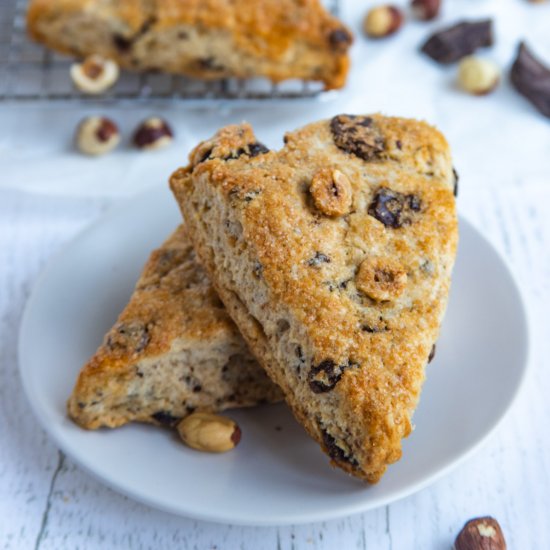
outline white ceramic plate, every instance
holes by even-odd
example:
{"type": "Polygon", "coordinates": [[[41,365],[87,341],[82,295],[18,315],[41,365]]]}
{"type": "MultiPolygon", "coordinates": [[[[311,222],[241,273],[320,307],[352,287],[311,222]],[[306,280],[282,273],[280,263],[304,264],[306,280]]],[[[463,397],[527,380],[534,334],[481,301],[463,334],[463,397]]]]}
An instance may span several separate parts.
{"type": "Polygon", "coordinates": [[[20,369],[26,393],[37,418],[59,447],[89,472],[114,489],[154,507],[196,518],[238,524],[271,525],[319,521],[364,511],[404,497],[429,484],[471,453],[496,426],[515,398],[526,370],[528,345],[527,320],[519,291],[502,259],[469,223],[462,219],[459,251],[450,303],[434,360],[430,365],[420,405],[415,415],[416,431],[405,441],[402,460],[390,468],[380,483],[370,487],[330,467],[327,458],[298,425],[284,405],[268,406],[232,413],[242,427],[243,440],[235,451],[221,455],[202,454],[186,448],[168,431],[144,425],[132,425],[111,431],[87,432],[76,427],[65,415],[65,404],[80,367],[93,352],[127,300],[149,252],[163,241],[181,220],[169,191],[163,187],[122,203],[55,257],[40,279],[29,300],[22,323],[19,345],[20,369]]]}

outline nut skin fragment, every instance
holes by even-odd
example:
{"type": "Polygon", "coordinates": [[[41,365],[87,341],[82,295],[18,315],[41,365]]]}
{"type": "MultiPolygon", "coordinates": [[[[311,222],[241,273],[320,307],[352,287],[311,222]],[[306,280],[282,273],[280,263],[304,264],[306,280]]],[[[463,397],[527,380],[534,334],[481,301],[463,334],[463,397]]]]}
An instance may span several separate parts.
{"type": "Polygon", "coordinates": [[[400,9],[391,5],[382,5],[372,8],[367,14],[363,23],[363,29],[366,35],[372,38],[381,38],[392,35],[399,30],[403,22],[403,15],[400,9]]]}
{"type": "Polygon", "coordinates": [[[180,436],[184,443],[190,447],[200,451],[218,453],[226,452],[234,448],[239,442],[241,438],[241,431],[238,425],[232,420],[226,417],[210,413],[196,412],[184,418],[178,425],[177,429],[180,436]]]}
{"type": "Polygon", "coordinates": [[[357,273],[355,282],[357,289],[376,301],[392,301],[396,299],[401,295],[405,288],[407,283],[407,275],[398,262],[388,259],[384,259],[376,257],[367,257],[361,264],[357,273]]]}
{"type": "Polygon", "coordinates": [[[119,78],[119,69],[117,64],[112,60],[104,58],[99,55],[91,55],[85,59],[82,63],[74,63],[71,67],[70,72],[71,78],[76,88],[85,93],[92,95],[98,95],[104,92],[113,86],[119,78]]]}
{"type": "Polygon", "coordinates": [[[550,68],[544,65],[537,59],[534,56],[525,43],[521,42],[519,46],[516,58],[511,68],[510,77],[513,85],[519,93],[526,97],[545,117],[550,117],[550,68]]]}
{"type": "Polygon", "coordinates": [[[432,20],[438,16],[440,10],[441,4],[441,0],[412,0],[411,4],[412,10],[416,17],[421,20],[427,21],[432,20]]]}
{"type": "Polygon", "coordinates": [[[93,156],[98,156],[111,151],[120,143],[120,135],[116,124],[111,120],[105,117],[94,116],[83,119],[78,125],[75,138],[76,146],[80,152],[93,156]]]}
{"type": "Polygon", "coordinates": [[[139,125],[134,134],[133,141],[135,146],[142,150],[156,150],[166,147],[172,143],[173,139],[173,132],[167,122],[160,118],[156,117],[152,117],[145,120],[139,125]]]}
{"type": "Polygon", "coordinates": [[[487,60],[481,59],[475,56],[467,56],[461,60],[458,70],[458,85],[465,91],[474,95],[485,95],[490,93],[497,87],[500,80],[500,70],[498,66],[492,62],[487,60]]]}
{"type": "Polygon", "coordinates": [[[464,526],[458,535],[455,541],[455,550],[505,550],[507,548],[503,533],[497,521],[491,517],[482,517],[469,520],[464,526]]]}
{"type": "Polygon", "coordinates": [[[468,55],[473,54],[478,48],[491,46],[493,44],[492,21],[491,19],[476,21],[464,21],[437,32],[428,38],[420,50],[438,63],[447,64],[453,63],[468,55]]]}
{"type": "Polygon", "coordinates": [[[310,188],[310,192],[317,210],[330,217],[335,217],[342,216],[349,213],[352,205],[352,190],[350,182],[346,175],[337,169],[332,170],[324,168],[318,171],[313,177],[310,188]]]}

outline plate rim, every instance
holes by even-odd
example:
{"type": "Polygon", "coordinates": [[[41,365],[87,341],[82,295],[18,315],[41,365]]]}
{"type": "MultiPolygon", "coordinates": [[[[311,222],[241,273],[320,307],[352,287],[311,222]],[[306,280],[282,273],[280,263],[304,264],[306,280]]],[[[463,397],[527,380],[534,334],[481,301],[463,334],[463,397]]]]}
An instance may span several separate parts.
{"type": "Polygon", "coordinates": [[[17,359],[19,376],[24,392],[25,398],[39,424],[60,451],[86,472],[105,486],[123,495],[152,508],[178,516],[202,521],[245,526],[271,527],[275,526],[307,524],[338,519],[380,508],[401,500],[416,493],[433,484],[465,462],[478,451],[483,444],[489,440],[511,412],[523,390],[532,368],[532,338],[530,306],[520,284],[517,276],[507,259],[466,216],[459,212],[459,226],[468,226],[485,245],[492,249],[506,271],[516,291],[521,314],[520,321],[524,343],[522,369],[518,383],[499,417],[490,426],[475,442],[436,471],[415,483],[376,498],[330,510],[310,512],[305,510],[291,521],[284,517],[279,517],[251,520],[229,510],[224,514],[195,512],[193,508],[185,505],[186,500],[182,500],[182,506],[173,506],[128,488],[116,480],[103,476],[66,448],[64,441],[50,427],[40,413],[39,407],[31,397],[29,374],[23,366],[25,336],[33,308],[43,282],[56,267],[57,260],[67,254],[82,239],[112,219],[117,217],[134,202],[140,203],[164,190],[169,193],[165,186],[156,185],[134,196],[115,201],[95,220],[62,245],[48,260],[32,284],[32,288],[25,304],[19,327],[17,346],[17,359]]]}

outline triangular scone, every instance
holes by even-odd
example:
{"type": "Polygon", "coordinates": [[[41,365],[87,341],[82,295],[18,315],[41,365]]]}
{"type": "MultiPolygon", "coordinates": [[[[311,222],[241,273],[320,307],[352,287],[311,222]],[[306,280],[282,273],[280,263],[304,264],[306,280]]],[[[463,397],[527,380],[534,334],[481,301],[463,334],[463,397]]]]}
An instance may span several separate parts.
{"type": "Polygon", "coordinates": [[[58,51],[79,57],[91,54],[101,54],[117,61],[122,67],[133,70],[157,70],[208,79],[263,76],[276,82],[291,78],[324,82],[326,89],[343,87],[350,62],[347,53],[353,36],[344,25],[326,11],[318,0],[165,0],[159,1],[119,0],[31,0],[26,23],[31,37],[58,51]]]}
{"type": "Polygon", "coordinates": [[[401,439],[412,431],[411,418],[418,401],[425,369],[445,311],[457,242],[457,219],[453,192],[455,181],[448,145],[440,133],[423,122],[390,117],[342,115],[306,126],[285,136],[285,147],[277,152],[266,152],[247,124],[222,128],[212,140],[200,144],[190,155],[190,165],[174,173],[170,182],[187,222],[195,250],[253,353],[274,381],[280,385],[296,417],[339,467],[372,483],[380,479],[387,466],[401,457],[401,439]]]}
{"type": "Polygon", "coordinates": [[[148,422],[170,426],[194,410],[215,411],[276,401],[282,398],[280,391],[269,379],[250,354],[244,342],[214,291],[203,269],[198,265],[184,227],[180,226],[160,248],[152,253],[127,305],[95,354],[83,368],[68,403],[69,416],[84,428],[116,427],[132,421],[148,422]]]}

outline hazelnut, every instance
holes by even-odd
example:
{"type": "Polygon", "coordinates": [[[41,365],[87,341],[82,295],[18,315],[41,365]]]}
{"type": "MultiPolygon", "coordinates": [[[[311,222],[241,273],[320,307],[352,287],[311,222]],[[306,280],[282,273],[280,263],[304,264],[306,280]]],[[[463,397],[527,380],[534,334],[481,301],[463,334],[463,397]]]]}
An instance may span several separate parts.
{"type": "Polygon", "coordinates": [[[333,217],[345,215],[350,212],[352,201],[352,190],[350,182],[346,175],[337,169],[332,170],[324,168],[318,171],[313,177],[310,190],[316,208],[326,215],[333,217]]]}
{"type": "Polygon", "coordinates": [[[494,518],[490,517],[482,517],[469,520],[464,526],[458,535],[455,541],[455,550],[506,550],[506,543],[500,526],[494,518]]]}
{"type": "Polygon", "coordinates": [[[156,117],[152,117],[145,120],[139,125],[134,134],[133,141],[137,148],[148,150],[152,150],[164,148],[173,142],[173,133],[169,125],[163,119],[156,117]]]}
{"type": "Polygon", "coordinates": [[[94,117],[88,117],[81,121],[77,127],[75,139],[78,150],[89,155],[102,155],[114,149],[120,143],[120,135],[116,124],[111,120],[105,117],[92,116],[94,117]]]}
{"type": "Polygon", "coordinates": [[[439,13],[441,5],[441,0],[412,0],[411,4],[412,10],[416,17],[421,20],[428,21],[434,19],[439,13]]]}
{"type": "Polygon", "coordinates": [[[364,20],[363,25],[364,32],[371,38],[379,38],[388,36],[396,32],[401,27],[403,20],[403,15],[400,9],[391,5],[382,5],[373,8],[368,12],[364,20]]]}
{"type": "Polygon", "coordinates": [[[241,431],[238,425],[232,420],[226,417],[214,414],[201,412],[196,412],[186,417],[178,424],[177,429],[180,436],[184,443],[193,448],[200,451],[221,453],[233,449],[239,442],[241,438],[241,431]]]}
{"type": "Polygon", "coordinates": [[[71,67],[70,72],[73,83],[80,90],[88,94],[101,94],[109,88],[113,86],[117,80],[119,75],[119,69],[117,64],[110,59],[106,59],[99,55],[91,55],[85,59],[82,63],[74,63],[71,67]]]}
{"type": "Polygon", "coordinates": [[[384,301],[395,300],[401,295],[405,288],[407,283],[407,275],[398,262],[390,259],[384,259],[377,257],[367,257],[361,264],[356,276],[356,285],[357,289],[376,301],[384,301]]]}
{"type": "Polygon", "coordinates": [[[489,93],[497,87],[500,79],[500,71],[497,65],[490,61],[473,56],[467,56],[461,60],[458,69],[458,84],[466,92],[476,95],[484,95],[489,93]]]}

